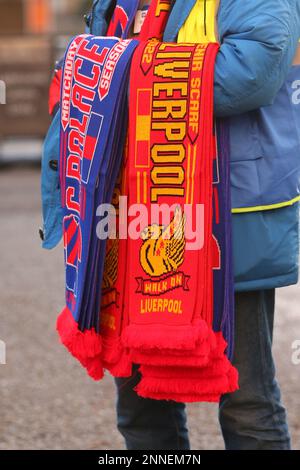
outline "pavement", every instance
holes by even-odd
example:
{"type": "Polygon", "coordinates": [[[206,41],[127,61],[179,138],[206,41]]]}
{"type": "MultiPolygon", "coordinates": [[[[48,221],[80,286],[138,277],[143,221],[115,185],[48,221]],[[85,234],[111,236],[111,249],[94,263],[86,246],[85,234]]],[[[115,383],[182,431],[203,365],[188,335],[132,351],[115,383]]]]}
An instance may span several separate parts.
{"type": "MultiPolygon", "coordinates": [[[[116,398],[113,379],[106,375],[103,381],[97,383],[88,378],[80,366],[59,343],[55,328],[56,317],[63,306],[64,296],[64,274],[62,245],[50,252],[41,249],[38,230],[41,223],[40,206],[39,170],[33,167],[17,167],[0,169],[0,339],[6,343],[6,365],[0,365],[0,449],[97,449],[101,450],[124,449],[124,442],[116,428],[115,402],[116,398]]],[[[292,345],[295,340],[300,340],[300,292],[299,285],[277,290],[277,308],[274,338],[274,353],[276,361],[278,378],[282,388],[283,400],[287,408],[294,449],[300,449],[300,366],[292,363],[292,345]]],[[[192,449],[224,449],[217,419],[217,406],[213,404],[192,404],[187,407],[192,449]]]]}

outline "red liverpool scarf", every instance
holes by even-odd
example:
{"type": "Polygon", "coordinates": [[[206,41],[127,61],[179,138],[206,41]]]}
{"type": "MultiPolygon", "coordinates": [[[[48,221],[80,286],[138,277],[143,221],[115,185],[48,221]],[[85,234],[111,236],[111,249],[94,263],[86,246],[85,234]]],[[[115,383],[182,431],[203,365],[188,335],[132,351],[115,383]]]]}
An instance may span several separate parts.
{"type": "MultiPolygon", "coordinates": [[[[144,204],[150,215],[152,207],[165,204],[165,210],[172,209],[171,219],[163,223],[159,217],[149,225],[141,227],[140,240],[128,240],[129,261],[128,268],[130,275],[128,282],[130,323],[123,335],[129,347],[160,348],[178,350],[186,348],[193,349],[199,336],[198,328],[191,324],[197,309],[203,310],[203,301],[209,302],[209,296],[205,297],[203,287],[208,281],[208,270],[207,257],[209,234],[204,233],[205,247],[187,250],[185,233],[187,222],[197,220],[197,205],[204,204],[207,224],[199,229],[209,230],[211,177],[207,163],[211,152],[212,135],[209,128],[212,112],[204,114],[211,97],[205,87],[208,81],[202,65],[205,54],[216,54],[217,47],[213,46],[168,44],[147,42],[138,46],[132,63],[130,89],[129,166],[129,205],[144,204]]],[[[211,302],[202,314],[211,317],[211,302]]]]}
{"type": "MultiPolygon", "coordinates": [[[[118,250],[118,268],[116,275],[115,292],[107,291],[108,302],[101,307],[101,326],[103,349],[102,353],[106,358],[105,366],[114,376],[129,376],[132,361],[141,364],[142,379],[136,390],[141,396],[160,399],[173,399],[179,401],[219,401],[220,395],[237,388],[237,374],[224,353],[227,345],[221,332],[213,333],[213,277],[215,240],[212,236],[212,223],[213,201],[212,174],[216,145],[212,119],[212,99],[213,67],[217,46],[193,45],[183,46],[159,45],[157,39],[153,38],[136,51],[131,70],[129,133],[129,159],[124,163],[122,191],[116,193],[129,195],[129,204],[141,203],[148,204],[148,209],[170,195],[163,190],[169,187],[172,198],[166,204],[177,204],[174,213],[162,237],[160,222],[142,228],[140,240],[119,240],[107,246],[115,247],[107,252],[107,269],[117,264],[112,262],[112,256],[116,259],[118,250]],[[183,200],[192,209],[191,214],[195,214],[195,200],[204,205],[204,248],[188,252],[190,270],[185,274],[183,267],[185,262],[182,258],[185,243],[182,237],[176,238],[172,232],[180,234],[185,226],[185,218],[180,209],[183,200]],[[172,138],[172,120],[175,114],[173,133],[180,133],[184,117],[188,123],[188,131],[185,136],[188,146],[187,158],[182,167],[187,177],[187,196],[174,196],[175,190],[182,190],[182,183],[176,184],[180,171],[178,161],[182,156],[178,150],[183,139],[172,138]],[[185,97],[190,113],[181,114],[184,104],[180,92],[184,88],[188,89],[185,97]],[[152,174],[149,162],[153,160],[150,148],[159,159],[152,174]],[[174,243],[174,249],[159,247],[157,242],[174,243]],[[150,186],[153,174],[163,187],[158,184],[151,190],[150,186]],[[155,85],[159,96],[155,104],[151,101],[155,85]],[[164,126],[158,118],[160,112],[165,117],[169,113],[164,126]],[[160,77],[149,74],[156,68],[162,72],[160,77]],[[173,70],[163,64],[173,63],[175,58],[177,63],[173,70]],[[165,253],[173,254],[174,259],[163,259],[165,253]],[[152,243],[157,249],[151,253],[148,248],[152,243]],[[164,130],[167,135],[167,142],[161,138],[164,130]],[[155,62],[155,53],[160,54],[160,61],[155,62]],[[175,320],[170,320],[170,311],[176,315],[175,320]],[[183,314],[180,306],[185,302],[186,309],[183,314]],[[190,285],[192,274],[197,282],[190,285]],[[150,127],[159,129],[151,135],[150,127]],[[172,103],[172,90],[177,101],[172,103]],[[189,74],[194,65],[195,76],[189,74]],[[184,68],[179,61],[187,62],[184,68]],[[182,77],[188,69],[189,76],[182,77]],[[150,191],[154,196],[155,201],[151,200],[150,191]],[[194,262],[198,255],[198,265],[194,262]],[[170,76],[170,69],[175,76],[170,76]],[[180,288],[183,295],[178,294],[180,288]]],[[[141,34],[146,39],[150,22],[154,26],[157,36],[161,36],[160,25],[153,20],[156,6],[154,1],[141,34]]]]}
{"type": "Polygon", "coordinates": [[[213,330],[213,238],[212,234],[213,162],[215,147],[215,138],[213,130],[213,71],[218,45],[168,44],[151,41],[138,46],[132,62],[130,87],[129,144],[129,204],[145,204],[150,215],[153,205],[165,205],[165,210],[172,208],[170,219],[164,224],[159,216],[140,230],[140,240],[128,240],[127,284],[128,294],[127,307],[128,323],[122,334],[123,343],[130,349],[132,361],[141,364],[142,379],[136,389],[138,394],[145,397],[183,401],[207,400],[218,401],[221,394],[234,390],[237,386],[237,374],[224,353],[226,345],[221,333],[216,334],[213,330]],[[203,232],[203,245],[187,249],[187,226],[192,231],[191,223],[197,221],[197,211],[200,207],[205,208],[200,228],[203,232]]]}

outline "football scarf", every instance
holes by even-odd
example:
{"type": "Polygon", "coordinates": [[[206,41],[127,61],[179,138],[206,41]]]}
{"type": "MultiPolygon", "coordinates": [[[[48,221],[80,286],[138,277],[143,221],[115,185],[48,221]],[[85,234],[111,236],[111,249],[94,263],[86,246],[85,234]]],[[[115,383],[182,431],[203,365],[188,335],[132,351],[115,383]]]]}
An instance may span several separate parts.
{"type": "Polygon", "coordinates": [[[128,140],[124,150],[124,158],[123,163],[114,192],[112,203],[116,211],[116,238],[108,241],[106,248],[106,253],[102,286],[100,322],[100,328],[102,339],[102,359],[103,365],[110,373],[116,377],[127,377],[131,375],[132,367],[132,361],[127,349],[123,345],[121,341],[121,334],[123,326],[126,322],[124,308],[126,293],[126,284],[125,284],[127,265],[127,214],[120,203],[120,196],[124,197],[128,194],[127,181],[127,168],[128,140]]]}
{"type": "MultiPolygon", "coordinates": [[[[125,188],[126,149],[124,149],[123,162],[113,194],[112,203],[115,209],[116,223],[116,230],[115,239],[109,239],[106,248],[103,272],[101,271],[102,265],[98,263],[99,254],[103,254],[103,243],[98,245],[97,251],[92,259],[96,261],[96,275],[94,278],[94,295],[96,295],[96,302],[94,296],[90,296],[89,305],[93,310],[93,316],[100,328],[102,343],[101,359],[104,368],[108,370],[115,376],[128,376],[131,374],[132,362],[126,350],[122,345],[120,339],[122,323],[124,319],[123,313],[124,291],[124,284],[126,264],[126,240],[121,238],[118,227],[122,222],[119,218],[119,199],[121,195],[126,195],[128,191],[125,188]],[[119,264],[119,259],[124,260],[124,264],[119,264]]],[[[127,38],[135,17],[138,7],[139,1],[125,0],[119,0],[116,5],[108,30],[107,35],[123,38],[127,38]]],[[[125,118],[122,128],[122,141],[118,144],[120,149],[123,149],[124,132],[127,128],[125,118]]],[[[127,225],[127,219],[122,223],[127,225]]]]}
{"type": "Polygon", "coordinates": [[[142,379],[135,389],[140,396],[159,399],[175,399],[179,401],[219,401],[221,394],[232,391],[237,388],[237,374],[225,354],[226,342],[221,333],[213,332],[213,270],[216,259],[214,253],[217,243],[212,233],[213,207],[213,167],[216,143],[213,128],[213,71],[215,58],[218,48],[218,44],[167,44],[150,41],[137,47],[132,63],[130,86],[129,143],[128,175],[129,179],[129,205],[142,203],[147,206],[149,214],[155,204],[164,204],[166,208],[174,208],[170,219],[165,225],[159,217],[141,229],[140,240],[128,240],[127,318],[129,323],[124,329],[122,336],[123,342],[130,350],[132,361],[140,364],[142,379]],[[197,219],[197,206],[204,207],[203,228],[203,245],[187,250],[186,228],[189,221],[197,219]]]}
{"type": "Polygon", "coordinates": [[[114,36],[125,39],[128,38],[129,32],[135,18],[139,4],[139,0],[118,0],[110,23],[107,32],[107,36],[114,36]]]}
{"type": "MultiPolygon", "coordinates": [[[[137,43],[130,40],[106,39],[94,36],[82,35],[74,39],[66,51],[62,82],[61,123],[60,179],[62,191],[62,203],[64,211],[63,225],[66,275],[66,306],[57,321],[57,328],[63,343],[88,371],[91,376],[99,379],[104,375],[101,363],[101,340],[98,323],[88,308],[88,295],[95,294],[93,287],[93,280],[95,276],[95,263],[91,263],[91,255],[97,252],[98,239],[95,230],[96,207],[103,203],[110,203],[112,195],[108,180],[115,180],[120,167],[122,155],[122,141],[130,60],[137,43]]],[[[103,253],[98,262],[103,268],[104,258],[103,253]]]]}
{"type": "MultiPolygon", "coordinates": [[[[226,356],[231,359],[233,352],[233,318],[234,304],[231,247],[231,230],[230,195],[228,146],[228,128],[225,120],[218,122],[218,154],[214,152],[213,165],[213,192],[212,196],[213,206],[213,233],[211,253],[213,272],[213,300],[214,304],[213,315],[213,329],[215,333],[211,338],[210,354],[206,353],[202,358],[202,369],[195,370],[195,366],[201,365],[201,355],[197,361],[194,353],[189,363],[193,368],[186,369],[146,366],[142,364],[160,364],[159,356],[155,359],[155,350],[145,358],[145,352],[139,356],[143,378],[136,390],[141,396],[162,399],[173,399],[177,401],[219,401],[220,395],[226,391],[233,391],[238,387],[237,378],[237,372],[231,365],[226,356]],[[213,349],[213,343],[218,346],[213,349]]],[[[181,29],[179,36],[181,41],[188,42],[193,41],[194,37],[201,38],[201,34],[192,35],[187,27],[187,23],[193,19],[189,17],[183,34],[181,29]]],[[[166,350],[161,350],[165,365],[175,363],[174,356],[166,356],[166,350]]],[[[199,28],[199,22],[202,12],[197,11],[194,19],[199,28]]],[[[177,357],[176,361],[178,365],[184,363],[182,357],[179,362],[177,357]]],[[[209,37],[204,37],[202,42],[209,42],[209,37]]],[[[214,25],[213,16],[209,20],[210,24],[214,25]]],[[[204,31],[206,36],[209,28],[205,27],[204,31]]]]}
{"type": "Polygon", "coordinates": [[[218,123],[218,134],[219,150],[218,157],[214,161],[214,190],[213,202],[214,206],[214,237],[212,249],[213,253],[214,279],[214,314],[213,329],[217,332],[215,338],[219,343],[219,351],[214,351],[209,360],[202,363],[202,368],[195,369],[197,362],[193,360],[189,362],[193,367],[181,369],[175,368],[141,367],[141,371],[144,377],[141,383],[137,386],[137,390],[142,396],[160,399],[172,399],[185,402],[194,401],[219,401],[220,397],[224,390],[233,391],[237,388],[237,372],[231,365],[228,359],[224,356],[223,352],[226,346],[226,356],[231,360],[233,349],[233,281],[231,268],[230,205],[230,198],[224,200],[225,192],[220,193],[220,199],[215,195],[216,185],[220,186],[221,177],[225,185],[222,190],[226,187],[228,193],[229,183],[228,136],[228,127],[225,120],[218,123]],[[215,243],[218,239],[219,253],[216,257],[215,243]],[[228,223],[226,223],[224,217],[228,217],[228,223]],[[226,341],[223,340],[221,328],[226,341]],[[226,210],[226,200],[229,204],[226,210]],[[222,291],[216,290],[222,287],[222,291]]]}
{"type": "Polygon", "coordinates": [[[217,120],[217,135],[218,149],[214,163],[213,209],[213,222],[214,254],[215,258],[213,275],[214,291],[214,318],[213,327],[216,332],[222,332],[227,343],[226,353],[229,359],[233,358],[234,338],[234,281],[232,265],[232,243],[231,220],[231,204],[229,164],[229,127],[228,120],[223,118],[217,120]]]}
{"type": "MultiPolygon", "coordinates": [[[[203,280],[204,258],[206,247],[186,250],[185,228],[187,221],[186,211],[190,211],[189,218],[196,221],[196,206],[201,204],[201,194],[212,178],[207,175],[206,153],[211,147],[211,131],[204,133],[210,119],[204,120],[205,105],[210,95],[202,90],[205,82],[202,63],[207,50],[212,54],[216,53],[215,46],[163,44],[149,42],[138,47],[133,59],[130,86],[129,165],[129,205],[144,203],[150,215],[153,207],[164,204],[174,212],[170,221],[162,223],[159,217],[151,224],[141,228],[140,241],[128,239],[129,265],[129,300],[130,324],[123,333],[130,347],[138,345],[145,347],[179,349],[186,347],[194,349],[198,333],[197,328],[192,328],[192,320],[197,302],[202,310],[203,297],[201,284],[203,280]],[[204,171],[203,185],[195,183],[204,171]],[[200,103],[202,92],[202,110],[200,103]]],[[[207,208],[207,220],[209,218],[210,203],[205,201],[207,208]]],[[[203,193],[202,198],[211,196],[203,193]]]]}
{"type": "MultiPolygon", "coordinates": [[[[104,367],[108,370],[115,376],[125,377],[130,375],[132,366],[132,360],[129,349],[122,343],[121,339],[122,331],[127,323],[127,310],[125,307],[128,303],[126,280],[128,269],[127,263],[128,257],[128,246],[127,235],[128,221],[124,214],[128,210],[120,211],[123,215],[120,220],[118,215],[120,207],[118,201],[120,196],[128,196],[129,192],[128,165],[128,144],[124,153],[122,172],[119,176],[119,180],[115,189],[113,204],[117,212],[117,236],[116,240],[110,240],[107,245],[107,250],[102,287],[102,294],[100,320],[100,327],[102,338],[102,359],[104,367]],[[119,233],[119,226],[122,233],[119,233]]],[[[146,40],[151,37],[155,41],[161,39],[165,24],[167,20],[170,4],[168,0],[160,1],[155,0],[150,6],[138,38],[146,40]]],[[[125,1],[123,0],[121,5],[128,13],[132,5],[130,0],[125,1]]],[[[117,25],[113,20],[109,30],[113,35],[119,31],[112,29],[112,24],[117,25]]],[[[133,21],[131,14],[131,18],[126,26],[127,33],[130,28],[129,23],[133,21]]],[[[99,276],[99,280],[98,287],[101,280],[99,276]]]]}

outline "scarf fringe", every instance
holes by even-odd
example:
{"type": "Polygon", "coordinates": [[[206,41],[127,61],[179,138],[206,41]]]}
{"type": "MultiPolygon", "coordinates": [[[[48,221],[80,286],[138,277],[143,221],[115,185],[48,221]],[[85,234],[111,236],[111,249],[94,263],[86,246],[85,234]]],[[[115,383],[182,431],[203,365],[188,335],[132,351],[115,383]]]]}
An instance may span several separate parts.
{"type": "MultiPolygon", "coordinates": [[[[159,400],[160,401],[162,400],[179,402],[184,403],[204,402],[215,403],[219,403],[221,396],[220,394],[204,394],[200,396],[198,395],[188,394],[182,393],[184,394],[174,394],[171,399],[169,394],[161,393],[151,393],[151,399],[159,400]]],[[[143,390],[138,390],[138,395],[143,398],[147,398],[149,396],[146,394],[144,394],[143,390]]]]}
{"type": "Polygon", "coordinates": [[[78,329],[78,324],[74,319],[70,310],[66,306],[57,319],[56,329],[57,329],[61,342],[68,350],[83,366],[94,380],[100,380],[104,374],[101,359],[102,344],[101,343],[101,337],[94,329],[86,330],[83,332],[78,329]]]}
{"type": "MultiPolygon", "coordinates": [[[[195,402],[199,401],[218,402],[223,394],[233,392],[238,389],[238,374],[237,370],[231,363],[225,353],[227,344],[221,332],[215,333],[209,329],[210,337],[215,338],[211,343],[215,345],[210,351],[206,363],[202,366],[196,366],[197,356],[192,354],[189,359],[196,361],[192,366],[185,364],[181,368],[178,364],[166,365],[163,361],[163,356],[161,356],[161,365],[154,364],[150,365],[142,362],[139,368],[141,375],[141,380],[134,389],[140,397],[163,400],[171,400],[183,402],[195,402]]],[[[143,357],[147,356],[145,353],[143,357]]]]}
{"type": "Polygon", "coordinates": [[[83,362],[80,360],[81,364],[85,367],[87,372],[90,377],[97,381],[101,380],[104,376],[104,370],[101,355],[99,355],[88,359],[83,362]]]}
{"type": "Polygon", "coordinates": [[[142,376],[142,379],[134,389],[138,395],[145,398],[158,399],[172,399],[176,401],[188,402],[203,401],[219,401],[221,395],[232,392],[238,389],[238,374],[236,369],[232,366],[230,366],[227,372],[222,375],[209,378],[208,377],[200,379],[182,378],[175,379],[155,377],[148,377],[142,376]]]}
{"type": "Polygon", "coordinates": [[[113,364],[119,361],[120,357],[122,354],[124,350],[123,345],[122,345],[119,337],[113,337],[115,338],[106,337],[102,334],[102,358],[104,362],[113,364]]]}
{"type": "Polygon", "coordinates": [[[165,379],[154,377],[142,377],[142,379],[136,387],[137,392],[142,389],[146,393],[148,398],[151,398],[151,393],[169,393],[171,398],[175,394],[179,394],[183,389],[186,394],[192,394],[201,396],[202,394],[213,393],[217,394],[226,393],[228,386],[228,381],[227,376],[216,377],[213,379],[200,380],[186,379],[165,379]]]}
{"type": "Polygon", "coordinates": [[[152,366],[179,366],[198,367],[202,367],[206,366],[209,362],[209,353],[210,349],[207,344],[207,342],[204,342],[205,346],[205,351],[203,351],[203,355],[182,357],[174,355],[172,356],[165,355],[163,351],[159,351],[159,355],[151,355],[147,353],[143,353],[136,349],[135,350],[131,350],[130,355],[132,362],[139,364],[146,364],[152,366]]]}
{"type": "Polygon", "coordinates": [[[216,333],[209,329],[206,324],[207,330],[207,337],[202,341],[198,341],[194,350],[190,350],[190,354],[187,354],[187,350],[176,351],[171,351],[164,348],[162,349],[155,349],[141,350],[134,348],[130,349],[130,354],[132,362],[151,366],[179,366],[196,368],[194,367],[204,367],[208,365],[212,357],[216,359],[223,357],[227,344],[221,332],[216,333]]]}
{"type": "Polygon", "coordinates": [[[102,359],[104,368],[108,370],[114,377],[127,377],[131,375],[132,371],[132,361],[128,351],[124,348],[121,342],[120,337],[112,338],[102,337],[102,359]]]}
{"type": "Polygon", "coordinates": [[[209,333],[208,327],[206,322],[200,319],[196,324],[178,326],[168,325],[163,325],[159,326],[154,324],[145,325],[131,324],[126,327],[123,331],[121,339],[124,346],[135,349],[153,351],[153,350],[164,351],[168,350],[173,352],[177,351],[181,351],[184,353],[195,350],[196,346],[203,343],[209,333]],[[147,335],[145,335],[145,327],[147,331],[147,335]]]}
{"type": "Polygon", "coordinates": [[[123,352],[118,362],[114,364],[104,363],[106,362],[103,363],[106,370],[107,369],[113,377],[124,377],[126,378],[131,376],[132,374],[132,365],[133,365],[131,360],[127,353],[123,352]]]}
{"type": "Polygon", "coordinates": [[[204,379],[210,380],[217,376],[226,374],[230,369],[231,365],[226,356],[222,358],[212,358],[209,362],[205,367],[190,367],[192,366],[181,368],[183,367],[158,367],[145,365],[141,365],[139,369],[143,377],[144,376],[151,376],[164,379],[176,379],[185,380],[185,378],[190,378],[193,380],[200,380],[204,379]]]}

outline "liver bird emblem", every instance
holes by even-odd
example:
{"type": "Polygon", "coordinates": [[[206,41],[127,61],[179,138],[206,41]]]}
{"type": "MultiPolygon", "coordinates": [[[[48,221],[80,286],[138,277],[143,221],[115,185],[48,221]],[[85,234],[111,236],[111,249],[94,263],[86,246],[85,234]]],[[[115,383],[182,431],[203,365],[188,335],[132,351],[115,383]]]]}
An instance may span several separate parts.
{"type": "Polygon", "coordinates": [[[143,243],[140,250],[140,262],[143,269],[150,277],[157,277],[177,270],[184,260],[185,242],[185,217],[180,206],[176,206],[174,213],[174,216],[169,225],[166,227],[155,224],[150,225],[142,231],[141,236],[143,243]]]}

